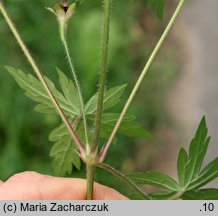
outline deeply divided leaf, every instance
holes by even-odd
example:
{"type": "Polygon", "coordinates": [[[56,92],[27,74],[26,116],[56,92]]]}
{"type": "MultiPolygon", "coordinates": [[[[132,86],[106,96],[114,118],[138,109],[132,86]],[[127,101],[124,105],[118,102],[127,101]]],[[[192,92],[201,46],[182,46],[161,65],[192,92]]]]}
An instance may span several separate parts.
{"type": "Polygon", "coordinates": [[[65,125],[63,124],[57,128],[52,131],[49,137],[49,140],[55,143],[51,150],[50,155],[50,156],[54,158],[53,163],[53,167],[56,175],[59,176],[64,176],[66,173],[71,174],[74,166],[78,169],[80,169],[80,158],[78,154],[77,155],[77,150],[76,146],[71,137],[65,125]]]}
{"type": "Polygon", "coordinates": [[[183,200],[218,200],[218,189],[208,188],[210,189],[202,189],[198,191],[190,191],[185,193],[182,197],[183,200]]]}
{"type": "MultiPolygon", "coordinates": [[[[121,96],[123,95],[124,91],[125,90],[127,85],[125,84],[123,85],[122,85],[115,87],[112,88],[107,91],[106,92],[104,96],[103,108],[104,110],[105,111],[113,107],[119,103],[120,101],[121,96]]],[[[96,93],[87,103],[85,107],[85,111],[87,115],[91,115],[95,113],[97,109],[97,105],[98,93],[96,93]]]]}
{"type": "Polygon", "coordinates": [[[197,189],[205,185],[215,179],[218,178],[218,158],[216,158],[216,159],[208,164],[201,172],[198,178],[189,185],[186,190],[190,190],[197,189]]]}
{"type": "Polygon", "coordinates": [[[143,196],[139,194],[129,194],[128,197],[130,200],[144,200],[145,199],[144,196],[143,196]]]}
{"type": "MultiPolygon", "coordinates": [[[[127,114],[124,118],[122,122],[118,131],[118,133],[123,134],[129,137],[145,137],[149,139],[153,139],[153,136],[147,131],[138,123],[135,120],[135,116],[127,114]]],[[[103,113],[101,122],[102,132],[101,137],[107,139],[111,133],[119,117],[119,114],[117,113],[103,113]]]]}
{"type": "Polygon", "coordinates": [[[149,198],[150,196],[152,200],[170,200],[174,198],[176,196],[177,192],[175,191],[172,192],[166,191],[162,192],[156,192],[149,194],[149,198]]]}
{"type": "MultiPolygon", "coordinates": [[[[74,166],[79,169],[80,167],[80,159],[75,145],[67,129],[63,123],[59,127],[52,131],[49,137],[50,142],[51,141],[55,143],[51,150],[50,156],[53,157],[53,165],[56,175],[65,175],[66,173],[70,174],[74,166]]],[[[64,73],[59,69],[57,69],[59,77],[59,81],[62,93],[59,91],[51,80],[45,77],[49,87],[57,100],[61,108],[72,123],[76,118],[78,125],[74,128],[82,141],[84,137],[83,130],[83,123],[81,120],[81,110],[78,93],[72,80],[68,79],[64,73]]],[[[26,74],[20,70],[10,67],[6,67],[7,70],[16,81],[21,88],[25,90],[25,94],[31,99],[38,103],[35,108],[36,111],[47,114],[57,114],[56,110],[47,93],[44,88],[43,84],[36,78],[30,74],[26,74]]],[[[107,110],[115,106],[120,100],[127,85],[126,84],[111,88],[105,92],[103,107],[104,111],[102,117],[102,128],[100,136],[105,139],[108,138],[120,114],[112,113],[106,113],[107,110]]],[[[118,132],[126,135],[130,137],[134,136],[152,138],[152,136],[139,124],[135,122],[135,117],[130,115],[126,115],[120,127],[118,132]]],[[[95,94],[88,102],[85,107],[86,114],[89,121],[90,131],[88,131],[90,137],[92,132],[95,119],[93,118],[97,109],[97,94],[95,94]]]]}
{"type": "Polygon", "coordinates": [[[202,169],[202,164],[206,154],[208,147],[210,139],[207,135],[208,129],[207,129],[205,117],[203,117],[200,123],[196,133],[190,145],[188,154],[185,149],[181,149],[179,153],[177,164],[178,174],[181,190],[185,192],[185,193],[190,192],[190,194],[194,190],[198,189],[210,182],[218,177],[218,158],[217,158],[211,162],[202,169]]]}
{"type": "MultiPolygon", "coordinates": [[[[38,103],[40,104],[36,106],[36,110],[43,113],[47,113],[56,114],[56,110],[48,95],[40,81],[36,78],[30,74],[26,74],[20,70],[10,67],[6,67],[7,70],[21,88],[25,90],[25,92],[26,96],[38,103]]],[[[72,117],[79,114],[80,110],[78,109],[63,96],[55,87],[54,83],[49,79],[45,77],[46,80],[52,92],[56,98],[59,103],[60,106],[66,115],[72,117]]],[[[78,97],[75,95],[73,96],[74,92],[71,92],[73,98],[74,97],[78,97]]]]}
{"type": "Polygon", "coordinates": [[[67,78],[67,77],[61,70],[57,68],[57,70],[59,77],[59,81],[61,85],[62,90],[66,99],[70,105],[75,109],[73,110],[80,111],[81,113],[81,108],[80,104],[79,95],[76,89],[72,80],[67,78]]]}
{"type": "Polygon", "coordinates": [[[132,180],[138,184],[146,184],[151,185],[164,189],[168,191],[178,191],[179,187],[178,183],[175,180],[168,176],[162,173],[156,172],[148,172],[146,173],[136,173],[128,174],[128,177],[132,180]]]}
{"type": "Polygon", "coordinates": [[[210,139],[207,135],[208,130],[206,126],[206,122],[205,117],[203,117],[198,128],[194,138],[193,139],[190,145],[189,150],[189,159],[185,169],[186,169],[186,173],[185,182],[186,186],[188,184],[199,177],[200,170],[207,150],[210,139]]]}

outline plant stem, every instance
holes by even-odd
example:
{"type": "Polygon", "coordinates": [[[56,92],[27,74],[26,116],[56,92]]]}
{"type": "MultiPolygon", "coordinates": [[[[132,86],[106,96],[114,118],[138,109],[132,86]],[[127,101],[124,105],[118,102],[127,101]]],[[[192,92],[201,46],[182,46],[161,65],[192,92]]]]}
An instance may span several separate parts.
{"type": "Polygon", "coordinates": [[[104,163],[100,164],[97,166],[108,171],[114,175],[120,178],[130,186],[133,190],[137,192],[137,194],[141,195],[144,199],[149,200],[150,200],[150,197],[143,192],[138,186],[123,174],[118,171],[112,167],[104,163]]]}
{"type": "Polygon", "coordinates": [[[94,175],[95,167],[94,165],[89,163],[88,161],[86,165],[87,179],[87,187],[86,191],[87,195],[87,200],[93,200],[93,196],[94,182],[94,175]]]}
{"type": "Polygon", "coordinates": [[[104,94],[105,90],[106,78],[107,68],[108,60],[109,42],[110,22],[111,4],[111,0],[104,0],[104,18],[103,37],[102,54],[101,61],[100,74],[99,83],[99,87],[98,102],[96,115],[95,126],[94,135],[93,139],[92,152],[97,152],[99,143],[100,132],[101,128],[101,119],[103,108],[104,94]]]}
{"type": "Polygon", "coordinates": [[[15,38],[25,55],[28,61],[32,67],[45,89],[50,98],[52,102],[56,108],[61,118],[67,127],[74,141],[82,154],[85,152],[85,148],[81,142],[79,138],[74,130],[72,126],[65,115],[59,104],[57,100],[53,94],[47,82],[39,68],[30,53],[30,52],[22,40],[14,24],[8,14],[2,3],[0,1],[0,10],[7,23],[15,38]]]}
{"type": "Polygon", "coordinates": [[[161,46],[166,38],[172,27],[182,7],[185,1],[186,0],[180,0],[180,2],[177,7],[170,21],[160,39],[152,53],[147,62],[142,72],[133,89],[124,107],[116,124],[107,142],[103,148],[100,154],[100,161],[103,162],[105,158],[113,140],[127,111],[133,100],[145,76],[153,61],[161,46]]]}
{"type": "Polygon", "coordinates": [[[86,151],[89,151],[89,144],[88,135],[87,122],[85,114],[84,102],[81,90],[79,81],[76,74],[70,53],[66,38],[66,33],[67,23],[65,22],[59,24],[60,26],[60,37],[64,47],[64,49],[66,53],[67,58],[71,71],[72,72],[76,87],[78,92],[80,103],[83,120],[84,125],[84,129],[86,144],[86,151]]]}

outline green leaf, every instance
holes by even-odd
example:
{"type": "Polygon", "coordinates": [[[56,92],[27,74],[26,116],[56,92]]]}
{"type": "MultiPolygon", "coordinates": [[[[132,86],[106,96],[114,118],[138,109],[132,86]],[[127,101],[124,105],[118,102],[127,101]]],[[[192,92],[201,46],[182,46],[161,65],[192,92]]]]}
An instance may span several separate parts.
{"type": "Polygon", "coordinates": [[[188,186],[186,190],[188,191],[189,190],[197,189],[205,185],[215,179],[218,178],[218,156],[217,158],[208,164],[201,172],[197,180],[194,181],[188,186]]]}
{"type": "MultiPolygon", "coordinates": [[[[41,105],[37,105],[35,109],[36,110],[40,112],[45,113],[57,114],[56,110],[48,95],[40,81],[33,76],[32,75],[23,73],[21,70],[10,67],[6,67],[6,68],[9,73],[15,80],[20,87],[24,90],[25,90],[25,95],[36,102],[37,102],[41,105]]],[[[56,98],[60,105],[60,106],[66,115],[71,117],[71,118],[80,113],[80,110],[76,109],[69,100],[64,97],[55,87],[54,83],[49,79],[45,77],[46,80],[52,92],[56,98]]],[[[71,92],[72,97],[76,97],[77,96],[72,94],[75,92],[71,92]]],[[[73,85],[72,82],[71,85],[73,85]]]]}
{"type": "Polygon", "coordinates": [[[156,172],[149,172],[145,173],[138,173],[128,174],[127,176],[132,180],[138,184],[146,184],[151,185],[164,189],[168,191],[177,191],[179,190],[179,186],[177,182],[175,180],[168,176],[162,173],[156,172]]]}
{"type": "Polygon", "coordinates": [[[178,175],[181,189],[186,192],[198,189],[203,186],[210,182],[218,177],[218,158],[217,158],[211,162],[202,170],[202,164],[206,154],[208,147],[210,139],[211,138],[207,136],[208,129],[207,129],[205,117],[203,117],[200,123],[194,138],[193,139],[190,145],[189,150],[189,154],[183,149],[180,150],[177,163],[178,175]]]}
{"type": "MultiPolygon", "coordinates": [[[[124,84],[110,89],[105,93],[103,105],[103,110],[105,111],[113,107],[120,102],[120,99],[127,85],[128,84],[124,84]]],[[[85,111],[87,115],[91,115],[95,113],[97,109],[97,107],[98,93],[96,93],[88,102],[85,107],[85,111]]]]}
{"type": "Polygon", "coordinates": [[[85,107],[85,111],[86,115],[90,115],[95,114],[95,113],[97,109],[98,93],[96,93],[96,94],[92,96],[88,102],[86,103],[85,107]]]}
{"type": "Polygon", "coordinates": [[[190,191],[185,193],[182,197],[183,200],[218,200],[218,189],[208,188],[210,189],[204,189],[197,191],[190,191]]]}
{"type": "Polygon", "coordinates": [[[186,169],[186,165],[188,161],[188,155],[185,149],[182,148],[179,153],[179,154],[177,162],[178,177],[179,177],[180,186],[183,187],[185,183],[186,169]]]}
{"type": "MultiPolygon", "coordinates": [[[[153,136],[140,125],[139,123],[135,122],[135,116],[127,114],[124,118],[122,122],[118,131],[118,133],[123,134],[129,137],[145,137],[151,140],[153,139],[153,136]]],[[[110,135],[119,117],[119,114],[115,113],[103,113],[102,118],[102,122],[101,120],[102,125],[102,129],[105,133],[110,135]]],[[[107,136],[106,138],[108,138],[107,136]]]]}
{"type": "MultiPolygon", "coordinates": [[[[54,130],[50,135],[49,139],[56,144],[51,148],[50,156],[54,158],[53,163],[54,170],[56,175],[61,176],[65,175],[66,173],[71,174],[74,165],[78,170],[80,167],[80,160],[79,156],[76,151],[77,149],[67,129],[64,124],[54,130]]],[[[26,74],[21,71],[11,67],[5,67],[10,74],[16,81],[21,88],[25,90],[25,94],[31,99],[39,103],[36,105],[35,110],[42,113],[51,114],[57,114],[55,108],[43,86],[40,81],[30,74],[26,74]]],[[[79,96],[74,86],[73,82],[66,77],[63,72],[58,69],[59,78],[61,87],[63,91],[64,95],[58,91],[55,87],[54,83],[46,77],[45,78],[51,90],[65,114],[72,119],[80,114],[79,96]]]]}
{"type": "Polygon", "coordinates": [[[66,173],[71,174],[74,166],[78,169],[80,169],[80,158],[77,152],[77,148],[70,135],[65,125],[63,124],[57,128],[52,131],[49,137],[50,142],[51,141],[56,143],[55,144],[52,148],[50,154],[50,156],[54,158],[53,162],[53,166],[55,174],[55,175],[60,176],[64,176],[66,173]]]}
{"type": "Polygon", "coordinates": [[[128,197],[130,200],[145,200],[145,199],[142,195],[138,194],[129,194],[128,197]]]}
{"type": "Polygon", "coordinates": [[[76,111],[80,111],[81,113],[81,108],[80,104],[79,95],[76,89],[72,80],[67,78],[67,77],[61,70],[57,68],[57,71],[59,75],[59,81],[61,85],[62,90],[66,99],[71,106],[76,111]]]}
{"type": "Polygon", "coordinates": [[[120,99],[124,92],[127,86],[127,84],[123,84],[125,85],[118,86],[110,89],[106,92],[103,105],[103,110],[105,111],[113,107],[120,102],[120,99]]]}
{"type": "MultiPolygon", "coordinates": [[[[152,135],[147,131],[139,124],[136,122],[135,121],[135,117],[136,116],[127,114],[124,118],[122,122],[118,131],[118,133],[123,134],[129,137],[145,137],[150,140],[154,140],[153,135],[152,135]]],[[[110,135],[118,119],[120,114],[116,113],[104,113],[102,114],[101,125],[101,135],[100,133],[101,138],[105,139],[109,138],[110,135]]],[[[91,120],[94,124],[94,116],[89,116],[89,120],[91,120]]]]}
{"type": "Polygon", "coordinates": [[[216,158],[212,161],[206,166],[205,167],[200,173],[200,176],[206,176],[204,177],[210,176],[214,176],[215,178],[218,177],[218,157],[216,158]]]}
{"type": "Polygon", "coordinates": [[[156,192],[149,194],[149,197],[153,200],[170,200],[174,198],[177,193],[178,192],[173,192],[165,191],[167,192],[163,191],[165,192],[156,192]]]}
{"type": "Polygon", "coordinates": [[[40,113],[47,114],[51,114],[55,113],[54,110],[54,108],[52,107],[48,107],[47,105],[43,104],[37,104],[34,109],[35,111],[40,113]]]}
{"type": "Polygon", "coordinates": [[[189,150],[189,160],[186,166],[186,173],[185,184],[187,185],[191,183],[192,181],[196,180],[199,176],[200,171],[205,155],[207,151],[208,146],[210,139],[210,137],[207,137],[207,134],[208,130],[206,126],[206,122],[205,117],[203,117],[198,128],[194,138],[193,139],[190,145],[189,150]]]}

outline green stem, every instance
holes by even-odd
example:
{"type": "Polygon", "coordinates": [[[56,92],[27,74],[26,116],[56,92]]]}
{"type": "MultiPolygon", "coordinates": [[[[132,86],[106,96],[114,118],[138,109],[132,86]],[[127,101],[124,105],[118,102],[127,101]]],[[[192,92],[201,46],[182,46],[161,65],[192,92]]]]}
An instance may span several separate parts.
{"type": "Polygon", "coordinates": [[[93,196],[94,182],[94,176],[95,166],[91,164],[90,165],[88,161],[86,165],[87,179],[87,191],[86,189],[87,196],[87,200],[93,200],[93,196]]]}
{"type": "Polygon", "coordinates": [[[77,145],[81,153],[84,154],[85,150],[85,148],[81,142],[75,131],[65,115],[59,104],[57,100],[53,94],[47,82],[30,53],[30,52],[27,48],[17,30],[14,24],[8,14],[2,3],[0,1],[0,10],[7,23],[15,38],[25,55],[27,59],[30,64],[41,82],[50,98],[52,102],[56,108],[61,118],[67,127],[73,139],[77,145]]]}
{"type": "Polygon", "coordinates": [[[100,159],[101,163],[105,158],[113,140],[127,111],[133,100],[145,76],[153,61],[161,46],[166,38],[172,27],[182,7],[185,1],[186,0],[180,0],[180,2],[173,15],[170,21],[160,39],[147,62],[142,72],[133,89],[124,107],[116,124],[107,142],[101,152],[100,159]]]}
{"type": "Polygon", "coordinates": [[[93,142],[92,148],[92,152],[97,152],[98,148],[100,134],[101,126],[101,119],[103,107],[104,96],[106,80],[107,68],[108,60],[109,42],[110,22],[111,4],[111,0],[104,0],[104,18],[103,37],[102,54],[101,61],[100,74],[99,83],[99,87],[98,102],[96,115],[95,126],[93,142]]]}
{"type": "Polygon", "coordinates": [[[114,175],[120,178],[130,186],[134,191],[141,196],[146,200],[150,200],[150,197],[143,192],[137,185],[123,174],[118,171],[112,167],[108,165],[103,163],[104,164],[100,164],[97,166],[108,171],[114,175]]]}
{"type": "Polygon", "coordinates": [[[81,109],[84,125],[84,129],[86,144],[86,151],[90,152],[89,151],[89,142],[88,137],[87,120],[86,121],[85,111],[84,102],[81,90],[79,81],[76,74],[70,53],[66,38],[66,33],[67,23],[65,22],[60,23],[60,37],[63,44],[64,48],[67,58],[71,71],[72,72],[76,87],[78,92],[80,103],[81,109]]]}

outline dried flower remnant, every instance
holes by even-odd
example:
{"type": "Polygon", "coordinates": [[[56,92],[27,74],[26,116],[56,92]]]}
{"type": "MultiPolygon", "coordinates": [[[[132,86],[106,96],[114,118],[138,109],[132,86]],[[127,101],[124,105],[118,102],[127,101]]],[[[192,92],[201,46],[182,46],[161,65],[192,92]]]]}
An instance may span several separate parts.
{"type": "Polygon", "coordinates": [[[54,14],[55,14],[59,22],[63,23],[64,21],[64,23],[68,21],[72,16],[73,15],[75,10],[76,4],[74,3],[70,5],[65,1],[62,1],[64,2],[60,4],[56,4],[53,8],[47,7],[49,8],[45,8],[47,9],[54,14]]]}
{"type": "Polygon", "coordinates": [[[75,11],[76,5],[76,3],[74,3],[70,5],[66,2],[68,1],[64,1],[60,4],[57,4],[52,8],[49,7],[45,9],[47,9],[54,14],[57,18],[59,24],[60,36],[62,41],[66,40],[65,39],[65,36],[67,27],[67,23],[70,18],[71,18],[75,11]]]}

